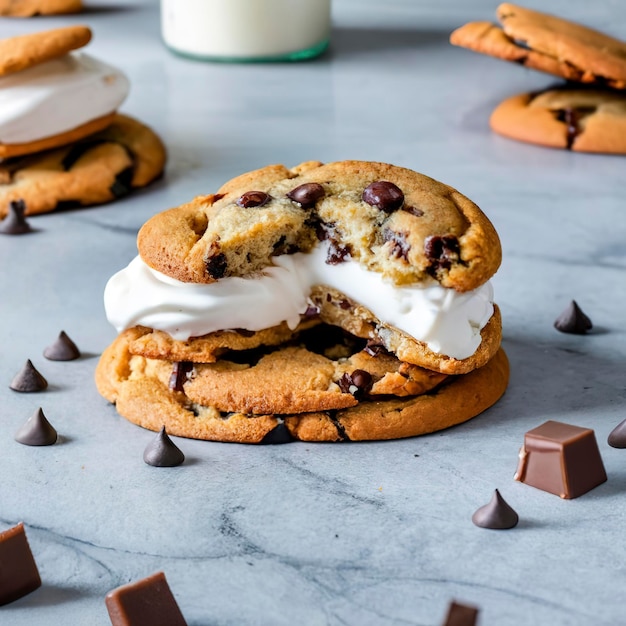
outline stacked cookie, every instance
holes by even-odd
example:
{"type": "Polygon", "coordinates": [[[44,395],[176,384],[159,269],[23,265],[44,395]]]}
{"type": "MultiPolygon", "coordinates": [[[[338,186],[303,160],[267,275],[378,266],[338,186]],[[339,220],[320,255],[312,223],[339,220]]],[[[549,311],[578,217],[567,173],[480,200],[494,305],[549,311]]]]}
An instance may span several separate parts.
{"type": "Polygon", "coordinates": [[[0,16],[15,17],[30,17],[40,15],[51,15],[75,13],[79,12],[83,9],[82,0],[0,0],[0,16]]]}
{"type": "Polygon", "coordinates": [[[95,374],[98,390],[128,419],[153,431],[165,426],[170,434],[205,439],[254,443],[292,440],[333,441],[401,438],[434,431],[468,420],[498,401],[508,382],[508,360],[500,348],[501,322],[489,281],[501,262],[500,242],[493,226],[476,205],[453,188],[410,170],[381,163],[349,161],[327,164],[309,161],[293,169],[273,165],[232,179],[217,192],[155,216],[141,228],[138,238],[139,256],[109,281],[104,294],[107,316],[120,334],[102,355],[95,374]]]}
{"type": "Polygon", "coordinates": [[[517,140],[558,148],[564,148],[577,151],[626,154],[626,43],[581,25],[550,15],[505,3],[498,7],[497,16],[501,26],[486,22],[472,22],[461,27],[452,33],[450,40],[453,44],[564,78],[567,83],[551,87],[539,92],[516,95],[502,102],[493,112],[489,123],[495,132],[517,140]]]}
{"type": "Polygon", "coordinates": [[[86,45],[91,39],[91,30],[84,26],[72,26],[12,38],[0,41],[0,178],[0,219],[6,216],[13,204],[18,203],[27,215],[50,211],[59,206],[96,204],[107,202],[124,195],[134,188],[146,185],[161,173],[165,162],[165,151],[161,140],[148,128],[134,119],[116,112],[129,90],[128,80],[122,72],[82,52],[71,52],[86,45]]]}

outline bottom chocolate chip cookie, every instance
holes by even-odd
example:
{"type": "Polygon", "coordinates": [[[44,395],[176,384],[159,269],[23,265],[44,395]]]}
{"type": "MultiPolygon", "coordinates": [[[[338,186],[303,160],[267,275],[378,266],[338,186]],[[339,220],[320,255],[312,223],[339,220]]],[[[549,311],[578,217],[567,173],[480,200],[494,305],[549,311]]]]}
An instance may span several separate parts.
{"type": "Polygon", "coordinates": [[[514,96],[502,102],[493,112],[490,119],[491,128],[497,133],[516,140],[551,147],[583,152],[618,154],[626,154],[626,94],[616,91],[586,88],[579,86],[562,86],[535,93],[527,93],[514,96]]]}
{"type": "MultiPolygon", "coordinates": [[[[280,413],[245,413],[240,410],[224,410],[233,402],[238,406],[250,402],[249,394],[244,398],[246,385],[230,379],[236,375],[236,369],[211,371],[211,380],[207,380],[206,365],[189,377],[193,366],[134,355],[129,350],[132,334],[122,333],[103,353],[96,371],[96,383],[101,394],[116,405],[117,411],[128,420],[156,432],[163,426],[173,435],[210,440],[245,443],[283,442],[293,439],[312,441],[353,441],[403,438],[432,432],[458,424],[474,417],[495,403],[505,391],[508,381],[508,361],[501,348],[486,365],[467,374],[447,377],[433,372],[424,374],[424,380],[418,384],[418,375],[414,374],[411,391],[423,394],[404,397],[369,395],[361,401],[358,393],[368,370],[353,370],[333,387],[331,373],[309,385],[323,385],[324,393],[317,389],[300,391],[297,386],[287,384],[299,398],[300,408],[311,409],[323,402],[336,408],[297,413],[282,405],[280,413]],[[229,379],[218,394],[214,376],[223,374],[229,379]],[[348,403],[337,403],[343,396],[348,403]]],[[[272,374],[277,381],[293,372],[294,359],[303,367],[304,360],[295,348],[287,348],[294,352],[276,351],[279,357],[259,370],[263,383],[269,388],[272,374]]],[[[290,399],[272,389],[255,405],[246,408],[261,411],[264,401],[276,404],[290,399]]],[[[316,362],[303,369],[310,373],[330,366],[316,362]]],[[[358,352],[356,364],[366,367],[367,360],[358,352]]],[[[254,368],[241,368],[250,374],[254,368]]]]}

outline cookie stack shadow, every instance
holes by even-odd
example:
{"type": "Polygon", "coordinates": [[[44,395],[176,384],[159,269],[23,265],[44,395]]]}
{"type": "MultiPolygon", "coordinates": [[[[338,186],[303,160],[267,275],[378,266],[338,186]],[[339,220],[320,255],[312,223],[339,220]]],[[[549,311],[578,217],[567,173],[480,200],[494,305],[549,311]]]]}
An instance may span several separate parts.
{"type": "Polygon", "coordinates": [[[129,82],[124,73],[81,51],[93,37],[87,26],[70,26],[0,40],[0,90],[3,106],[0,116],[0,220],[19,208],[23,215],[44,213],[60,208],[108,203],[152,182],[162,173],[166,157],[165,149],[159,137],[143,123],[116,111],[128,94],[129,82]]]}
{"type": "Polygon", "coordinates": [[[508,361],[501,347],[501,319],[488,281],[501,263],[500,241],[490,222],[475,204],[450,187],[407,169],[379,163],[348,161],[328,164],[310,161],[292,169],[277,165],[244,174],[226,183],[219,191],[157,215],[144,224],[138,235],[139,256],[109,281],[104,294],[107,316],[120,334],[103,353],[96,370],[96,386],[124,418],[146,428],[185,437],[245,443],[283,443],[296,439],[311,441],[356,441],[410,437],[450,427],[478,415],[502,397],[508,382],[508,361]]]}
{"type": "Polygon", "coordinates": [[[626,154],[626,43],[585,26],[554,16],[503,2],[497,9],[498,25],[487,22],[471,22],[455,30],[449,38],[452,44],[554,75],[566,81],[536,92],[519,94],[502,101],[491,114],[490,125],[495,132],[511,139],[534,144],[582,152],[620,154],[626,154]]]}

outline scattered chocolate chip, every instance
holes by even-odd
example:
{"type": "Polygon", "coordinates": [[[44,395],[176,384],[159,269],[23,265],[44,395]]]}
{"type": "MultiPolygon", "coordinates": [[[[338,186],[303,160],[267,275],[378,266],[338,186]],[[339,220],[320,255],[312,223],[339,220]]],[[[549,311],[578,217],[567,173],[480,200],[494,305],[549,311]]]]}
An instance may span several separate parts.
{"type": "Polygon", "coordinates": [[[246,208],[260,207],[266,204],[270,201],[271,197],[270,195],[262,191],[248,191],[241,196],[236,202],[237,205],[241,207],[246,208]]]}
{"type": "Polygon", "coordinates": [[[8,212],[6,216],[0,223],[0,233],[4,234],[12,235],[25,234],[33,231],[25,218],[25,214],[26,206],[24,200],[11,201],[9,204],[8,212]]]}
{"type": "Polygon", "coordinates": [[[424,215],[424,211],[416,207],[410,206],[411,205],[406,205],[402,207],[402,210],[407,212],[411,214],[416,217],[421,217],[424,215]]]}
{"type": "Polygon", "coordinates": [[[453,235],[446,235],[442,236],[434,235],[426,238],[424,242],[424,252],[430,263],[429,271],[434,274],[440,269],[449,269],[453,261],[457,261],[459,258],[460,247],[457,237],[453,235]]]}
{"type": "Polygon", "coordinates": [[[399,209],[402,205],[404,201],[404,194],[394,183],[387,181],[377,181],[372,183],[363,191],[362,200],[368,204],[377,208],[387,213],[391,213],[399,209]]]}
{"type": "Polygon", "coordinates": [[[479,612],[478,608],[453,601],[450,602],[447,614],[442,626],[476,626],[479,612]]]}
{"type": "Polygon", "coordinates": [[[171,391],[184,392],[184,383],[189,380],[189,377],[193,369],[193,363],[185,361],[181,362],[174,362],[168,385],[171,391]]]}
{"type": "Polygon", "coordinates": [[[226,274],[227,266],[227,262],[226,255],[220,251],[220,245],[216,242],[211,242],[205,263],[207,274],[212,278],[216,280],[222,278],[226,274]]]}
{"type": "Polygon", "coordinates": [[[402,258],[408,261],[408,254],[411,248],[410,244],[406,238],[409,233],[403,232],[396,232],[386,228],[383,232],[383,238],[385,242],[391,242],[391,251],[390,255],[394,258],[402,258]]]}
{"type": "Polygon", "coordinates": [[[373,382],[372,376],[367,371],[359,369],[355,369],[351,374],[346,372],[338,381],[338,385],[343,393],[349,393],[358,399],[362,399],[369,391],[372,388],[373,382]]]}
{"type": "Polygon", "coordinates": [[[161,429],[144,450],[143,459],[146,464],[157,467],[174,467],[182,464],[185,459],[183,452],[174,444],[166,432],[165,425],[161,429]]]}
{"type": "Polygon", "coordinates": [[[320,314],[320,310],[319,306],[309,305],[304,313],[304,316],[310,318],[310,317],[314,317],[320,314]]]}
{"type": "Polygon", "coordinates": [[[519,519],[518,515],[503,498],[496,488],[494,494],[490,502],[476,510],[472,517],[473,523],[477,526],[490,529],[509,529],[515,527],[518,523],[519,519]]]}
{"type": "Polygon", "coordinates": [[[371,356],[375,357],[381,354],[387,354],[388,350],[386,348],[381,342],[374,340],[369,339],[365,347],[364,351],[371,356]]]}
{"type": "Polygon", "coordinates": [[[33,365],[31,360],[27,360],[25,364],[18,374],[17,373],[10,384],[10,388],[19,392],[37,392],[45,390],[48,386],[48,382],[33,365]]]}
{"type": "Polygon", "coordinates": [[[331,240],[328,249],[327,257],[325,262],[330,265],[336,265],[343,262],[351,256],[351,247],[348,245],[339,244],[336,240],[331,240]]]}
{"type": "Polygon", "coordinates": [[[108,611],[112,626],[188,626],[173,595],[163,572],[159,572],[143,579],[124,585],[113,590],[106,595],[105,602],[108,611]]]}
{"type": "Polygon", "coordinates": [[[592,329],[592,323],[588,316],[584,314],[576,302],[573,299],[568,306],[559,316],[554,323],[554,327],[561,332],[572,334],[583,334],[592,329]]]}
{"type": "Polygon", "coordinates": [[[612,430],[608,437],[607,442],[611,447],[622,449],[626,448],[626,418],[612,430]]]}
{"type": "Polygon", "coordinates": [[[607,480],[607,476],[603,464],[593,430],[551,420],[525,433],[523,445],[519,455],[519,463],[514,479],[537,488],[567,499],[575,498],[589,491],[607,480]]]}
{"type": "Polygon", "coordinates": [[[304,209],[308,209],[313,208],[318,201],[325,196],[325,191],[322,185],[318,183],[305,183],[295,188],[286,194],[289,199],[299,204],[304,209]]]}
{"type": "Polygon", "coordinates": [[[10,603],[32,592],[41,586],[41,580],[36,563],[26,537],[23,522],[0,533],[0,606],[10,603]]]}
{"type": "Polygon", "coordinates": [[[290,443],[294,441],[294,439],[284,422],[281,422],[266,434],[260,442],[260,444],[269,445],[290,443]]]}
{"type": "Polygon", "coordinates": [[[57,432],[47,419],[40,407],[18,430],[15,434],[14,439],[19,443],[30,446],[47,446],[56,443],[58,436],[57,432]]]}
{"type": "Polygon", "coordinates": [[[74,360],[80,357],[80,352],[76,345],[63,330],[61,331],[56,341],[44,349],[43,356],[48,359],[55,361],[67,361],[74,360]]]}
{"type": "Polygon", "coordinates": [[[129,194],[132,188],[132,180],[134,173],[134,167],[129,167],[116,175],[115,180],[109,189],[112,195],[116,198],[121,198],[129,194]]]}

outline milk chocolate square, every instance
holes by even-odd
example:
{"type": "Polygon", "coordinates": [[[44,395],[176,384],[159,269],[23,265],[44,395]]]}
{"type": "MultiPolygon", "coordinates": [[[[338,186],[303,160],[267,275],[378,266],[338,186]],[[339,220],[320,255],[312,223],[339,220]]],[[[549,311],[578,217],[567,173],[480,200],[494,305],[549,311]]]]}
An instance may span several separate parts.
{"type": "Polygon", "coordinates": [[[606,474],[593,430],[554,421],[549,421],[529,431],[525,435],[523,447],[520,451],[520,459],[515,479],[545,491],[558,495],[563,498],[570,499],[580,496],[607,480],[606,474]]]}
{"type": "Polygon", "coordinates": [[[26,538],[23,523],[19,524],[5,531],[0,534],[0,606],[10,603],[30,593],[41,586],[41,581],[38,569],[26,538]]]}
{"type": "Polygon", "coordinates": [[[188,626],[171,591],[163,572],[159,572],[148,577],[117,588],[107,594],[105,602],[113,626],[188,626]]]}

